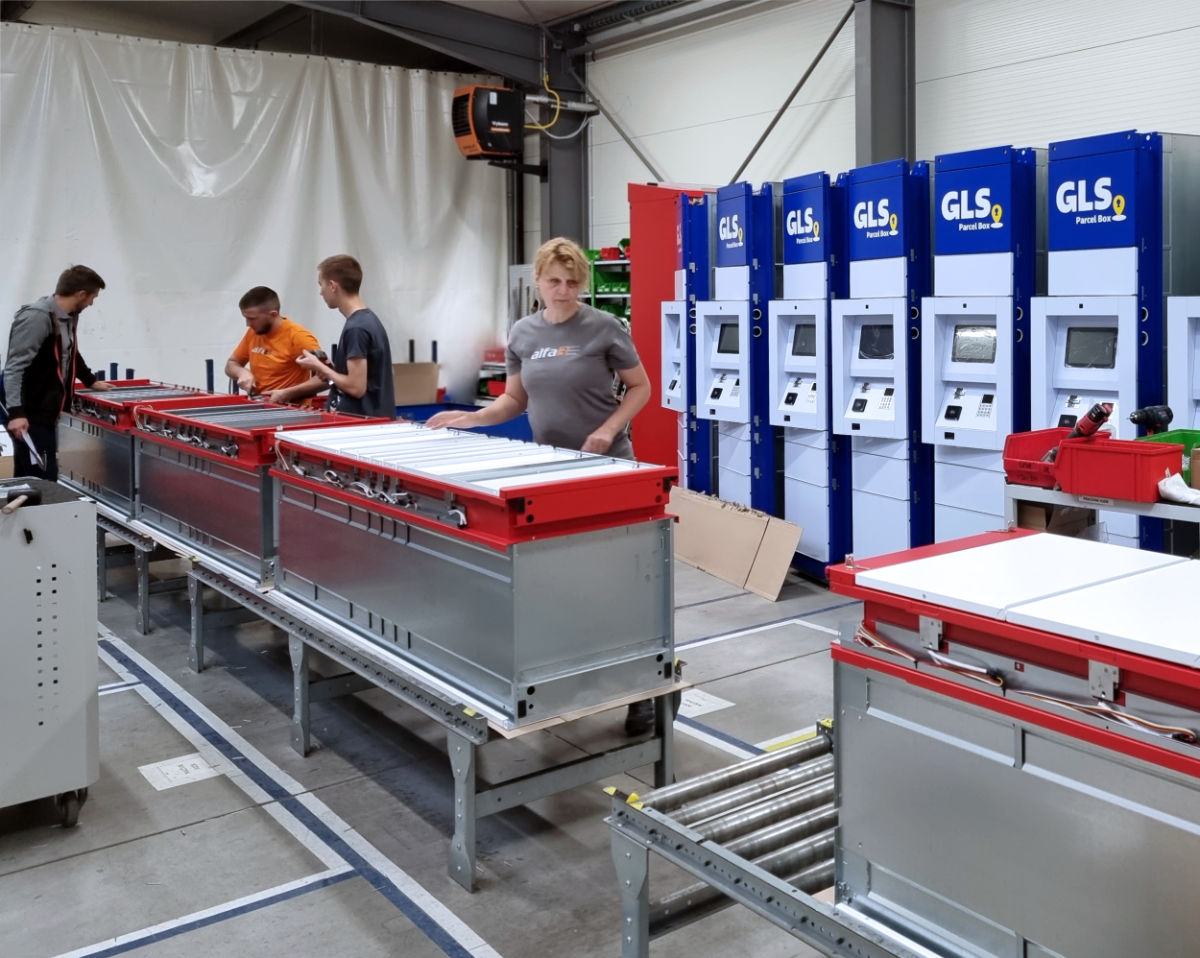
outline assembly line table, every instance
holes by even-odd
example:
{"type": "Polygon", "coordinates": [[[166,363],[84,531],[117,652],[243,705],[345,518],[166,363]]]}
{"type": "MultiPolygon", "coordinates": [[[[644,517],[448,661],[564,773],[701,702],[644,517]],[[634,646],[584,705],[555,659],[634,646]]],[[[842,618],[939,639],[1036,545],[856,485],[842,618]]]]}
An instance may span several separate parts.
{"type": "Polygon", "coordinates": [[[279,592],[265,588],[243,572],[203,554],[171,536],[98,503],[97,540],[100,598],[106,587],[103,557],[107,551],[105,536],[111,534],[133,546],[137,563],[139,632],[149,632],[149,598],[152,591],[147,565],[158,549],[191,562],[186,581],[190,603],[189,665],[196,671],[204,670],[205,628],[262,619],[287,633],[293,676],[292,748],[306,756],[311,744],[310,704],[378,687],[435,720],[447,731],[447,747],[454,779],[454,829],[449,856],[449,875],[470,892],[474,890],[476,867],[476,822],[482,818],[652,763],[655,788],[672,782],[674,762],[673,726],[676,696],[685,685],[677,680],[671,688],[652,693],[632,694],[516,729],[482,703],[465,701],[461,692],[328,617],[279,592]],[[623,745],[500,782],[484,782],[478,774],[478,749],[490,741],[513,738],[650,698],[655,702],[654,733],[623,745]],[[313,679],[311,666],[314,652],[347,670],[340,675],[313,679]],[[206,588],[234,602],[233,609],[205,610],[203,600],[206,588]]]}
{"type": "Polygon", "coordinates": [[[311,743],[309,708],[312,702],[378,687],[438,722],[447,730],[447,746],[454,779],[454,830],[449,857],[449,875],[470,892],[474,890],[476,844],[475,831],[478,819],[620,773],[653,763],[655,787],[667,785],[672,779],[674,702],[679,685],[655,695],[655,728],[651,737],[501,782],[483,782],[478,775],[477,749],[498,738],[509,739],[647,698],[645,694],[627,696],[583,710],[514,729],[488,713],[483,704],[464,702],[462,694],[348,629],[276,591],[260,591],[247,575],[231,570],[216,570],[197,561],[187,577],[191,609],[191,646],[189,660],[198,671],[204,668],[204,632],[211,614],[203,606],[204,589],[212,590],[287,633],[293,676],[292,747],[306,755],[311,743]],[[347,669],[343,675],[313,680],[310,668],[313,651],[347,669]]]}
{"type": "MultiPolygon", "coordinates": [[[[158,582],[150,582],[150,563],[156,559],[186,557],[188,549],[180,552],[163,547],[147,529],[136,529],[128,518],[100,501],[94,499],[96,506],[97,601],[103,602],[107,594],[108,556],[112,550],[107,541],[109,534],[132,548],[137,580],[137,631],[144,635],[150,632],[149,604],[150,594],[181,589],[186,585],[186,577],[176,577],[158,582]]],[[[91,499],[89,495],[68,484],[63,484],[65,488],[91,499]]]]}

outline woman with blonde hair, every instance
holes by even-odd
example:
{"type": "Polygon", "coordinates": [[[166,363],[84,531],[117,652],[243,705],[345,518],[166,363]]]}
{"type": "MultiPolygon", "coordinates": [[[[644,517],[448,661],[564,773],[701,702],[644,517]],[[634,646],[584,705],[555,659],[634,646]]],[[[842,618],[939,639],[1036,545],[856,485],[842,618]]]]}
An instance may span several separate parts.
{"type": "Polygon", "coordinates": [[[506,392],[488,406],[474,412],[448,411],[438,413],[426,423],[431,427],[471,428],[503,423],[528,410],[533,438],[535,442],[624,458],[634,458],[628,430],[631,420],[650,398],[650,382],[629,334],[615,317],[580,301],[579,294],[586,289],[591,267],[579,245],[560,236],[541,245],[534,259],[534,274],[542,308],[512,325],[506,352],[506,392]],[[619,399],[614,389],[614,374],[625,385],[624,394],[619,399]]]}

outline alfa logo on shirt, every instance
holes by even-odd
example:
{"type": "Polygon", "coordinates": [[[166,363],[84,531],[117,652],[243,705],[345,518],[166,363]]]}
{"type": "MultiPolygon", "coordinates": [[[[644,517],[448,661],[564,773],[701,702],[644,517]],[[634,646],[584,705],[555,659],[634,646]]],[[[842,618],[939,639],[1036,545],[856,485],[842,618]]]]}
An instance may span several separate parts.
{"type": "Polygon", "coordinates": [[[579,346],[559,346],[557,347],[545,347],[535,350],[530,356],[530,360],[563,357],[579,353],[579,346]]]}

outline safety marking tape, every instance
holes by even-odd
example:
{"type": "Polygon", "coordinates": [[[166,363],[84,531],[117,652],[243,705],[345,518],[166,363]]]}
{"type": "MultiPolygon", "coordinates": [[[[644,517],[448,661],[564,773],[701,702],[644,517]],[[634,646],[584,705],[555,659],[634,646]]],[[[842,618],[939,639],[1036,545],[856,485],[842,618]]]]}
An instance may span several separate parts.
{"type": "Polygon", "coordinates": [[[450,958],[500,958],[499,953],[418,883],[375,848],[330,809],[207,708],[101,624],[100,656],[125,681],[143,683],[138,692],[210,762],[224,765],[226,775],[330,869],[348,866],[390,901],[450,958]]]}

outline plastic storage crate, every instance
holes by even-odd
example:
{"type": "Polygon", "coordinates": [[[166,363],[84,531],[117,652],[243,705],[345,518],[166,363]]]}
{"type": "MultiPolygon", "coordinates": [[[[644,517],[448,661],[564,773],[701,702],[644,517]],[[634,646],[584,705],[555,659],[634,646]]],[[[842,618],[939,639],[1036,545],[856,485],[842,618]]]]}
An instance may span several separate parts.
{"type": "Polygon", "coordinates": [[[1182,444],[1184,450],[1182,458],[1182,474],[1185,483],[1190,485],[1191,479],[1190,459],[1193,449],[1200,441],[1200,430],[1190,430],[1183,429],[1168,431],[1139,438],[1140,441],[1175,444],[1182,444]]]}
{"type": "Polygon", "coordinates": [[[1042,461],[1044,456],[1070,434],[1071,428],[1058,427],[1011,434],[1006,437],[1003,458],[1008,483],[1053,488],[1056,484],[1055,463],[1042,461]]]}
{"type": "Polygon", "coordinates": [[[1148,443],[1137,440],[1096,439],[1092,437],[1062,440],[1054,472],[1063,491],[1074,494],[1121,500],[1152,503],[1159,500],[1157,485],[1167,474],[1179,472],[1184,447],[1177,443],[1148,443]]]}

